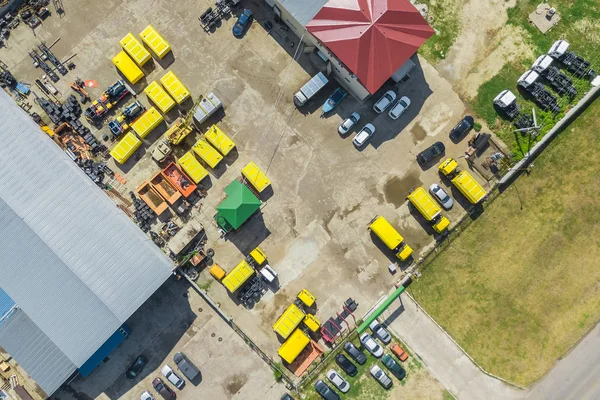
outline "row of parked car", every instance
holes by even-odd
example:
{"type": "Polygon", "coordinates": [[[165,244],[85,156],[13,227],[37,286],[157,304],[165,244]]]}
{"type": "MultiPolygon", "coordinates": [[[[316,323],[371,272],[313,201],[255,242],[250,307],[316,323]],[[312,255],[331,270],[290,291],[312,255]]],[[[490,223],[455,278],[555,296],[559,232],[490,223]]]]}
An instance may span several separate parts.
{"type": "MultiPolygon", "coordinates": [[[[392,338],[389,332],[377,321],[373,321],[370,325],[373,335],[364,332],[359,338],[362,348],[366,349],[371,355],[381,360],[382,363],[390,373],[400,380],[404,379],[406,372],[402,366],[389,354],[384,354],[384,348],[377,342],[376,338],[386,345],[391,343],[392,338]]],[[[340,393],[347,393],[350,389],[350,384],[343,376],[334,369],[330,369],[325,375],[330,384],[336,388],[340,393]]],[[[344,373],[351,377],[357,376],[358,371],[357,367],[344,353],[340,353],[335,356],[335,362],[344,373]]],[[[350,341],[344,344],[344,351],[354,362],[360,365],[364,365],[367,361],[367,355],[350,341]]],[[[322,398],[326,400],[340,400],[338,393],[328,384],[320,378],[314,385],[315,390],[319,393],[322,398]]],[[[385,371],[376,364],[370,368],[370,373],[386,390],[392,387],[393,383],[391,379],[385,371]]],[[[403,362],[407,360],[408,355],[396,342],[389,347],[399,360],[403,362]]]]}
{"type": "MultiPolygon", "coordinates": [[[[388,113],[389,117],[394,120],[398,119],[408,108],[411,103],[409,97],[403,96],[396,102],[397,95],[394,91],[389,90],[374,104],[373,109],[379,114],[384,112],[393,104],[388,113]]],[[[361,130],[356,133],[352,141],[357,148],[360,148],[365,145],[375,132],[375,126],[370,123],[366,123],[361,130]]],[[[342,122],[338,129],[338,133],[343,136],[346,136],[350,131],[360,120],[360,114],[354,111],[349,117],[342,122]]]]}
{"type": "MultiPolygon", "coordinates": [[[[200,373],[199,369],[180,351],[173,356],[173,361],[177,367],[188,380],[192,381],[198,377],[200,373]]],[[[173,400],[177,397],[175,393],[159,376],[152,381],[152,385],[155,391],[165,400],[173,400]]],[[[185,386],[185,380],[180,377],[169,365],[165,365],[161,368],[161,372],[168,382],[175,386],[177,389],[182,390],[185,386]]],[[[127,378],[132,380],[139,376],[141,372],[148,363],[148,359],[144,356],[140,355],[129,368],[125,374],[127,378]]],[[[144,391],[140,396],[140,400],[155,400],[155,397],[148,391],[144,391]]]]}

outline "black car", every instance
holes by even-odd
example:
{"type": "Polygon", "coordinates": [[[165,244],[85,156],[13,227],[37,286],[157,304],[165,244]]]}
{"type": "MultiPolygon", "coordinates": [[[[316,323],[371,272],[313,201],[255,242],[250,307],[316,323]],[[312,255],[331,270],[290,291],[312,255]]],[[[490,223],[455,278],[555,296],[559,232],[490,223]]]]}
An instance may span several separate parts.
{"type": "Polygon", "coordinates": [[[394,376],[400,380],[404,379],[406,375],[406,371],[393,359],[391,355],[387,354],[385,354],[382,358],[381,360],[384,365],[394,376]]]}
{"type": "Polygon", "coordinates": [[[358,373],[357,368],[345,355],[341,354],[337,354],[335,358],[336,363],[344,372],[350,376],[354,376],[358,373]]]}
{"type": "Polygon", "coordinates": [[[420,165],[424,165],[428,164],[432,161],[443,155],[445,151],[445,145],[441,142],[436,142],[427,148],[417,155],[417,160],[420,165]]]}
{"type": "Polygon", "coordinates": [[[451,130],[450,135],[451,140],[457,141],[467,134],[474,126],[474,120],[472,116],[467,115],[451,130]]]}
{"type": "Polygon", "coordinates": [[[344,350],[349,354],[352,359],[360,365],[363,365],[366,361],[367,359],[364,353],[357,348],[352,342],[348,342],[344,344],[344,350]]]}
{"type": "Polygon", "coordinates": [[[166,385],[164,383],[161,378],[155,378],[152,382],[152,384],[155,390],[166,400],[172,400],[176,399],[176,395],[175,392],[166,385]]]}
{"type": "Polygon", "coordinates": [[[280,399],[281,400],[294,400],[294,398],[290,395],[287,393],[285,393],[285,395],[284,393],[280,399]]]}
{"type": "Polygon", "coordinates": [[[330,388],[326,383],[319,379],[315,384],[314,387],[318,394],[319,393],[322,398],[326,400],[340,400],[340,399],[339,395],[330,388]]]}
{"type": "Polygon", "coordinates": [[[148,361],[146,357],[142,355],[140,355],[129,368],[126,372],[126,377],[130,379],[134,379],[143,369],[147,363],[148,361]]]}

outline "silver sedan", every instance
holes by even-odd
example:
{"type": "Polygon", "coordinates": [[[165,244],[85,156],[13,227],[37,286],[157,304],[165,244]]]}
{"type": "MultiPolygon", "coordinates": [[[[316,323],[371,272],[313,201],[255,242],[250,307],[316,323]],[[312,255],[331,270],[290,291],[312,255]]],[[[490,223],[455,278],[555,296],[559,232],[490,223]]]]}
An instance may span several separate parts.
{"type": "Polygon", "coordinates": [[[435,183],[430,186],[429,190],[430,192],[442,206],[446,210],[450,210],[453,206],[453,199],[449,196],[445,190],[435,183]]]}

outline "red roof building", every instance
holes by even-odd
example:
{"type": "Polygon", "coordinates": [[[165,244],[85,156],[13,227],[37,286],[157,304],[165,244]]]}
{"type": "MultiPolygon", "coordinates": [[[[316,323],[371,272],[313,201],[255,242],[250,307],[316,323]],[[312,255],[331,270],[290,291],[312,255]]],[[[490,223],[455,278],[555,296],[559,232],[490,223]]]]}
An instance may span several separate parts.
{"type": "Polygon", "coordinates": [[[307,30],[325,46],[354,74],[369,93],[373,94],[435,33],[415,7],[407,0],[329,0],[306,26],[307,30]]]}

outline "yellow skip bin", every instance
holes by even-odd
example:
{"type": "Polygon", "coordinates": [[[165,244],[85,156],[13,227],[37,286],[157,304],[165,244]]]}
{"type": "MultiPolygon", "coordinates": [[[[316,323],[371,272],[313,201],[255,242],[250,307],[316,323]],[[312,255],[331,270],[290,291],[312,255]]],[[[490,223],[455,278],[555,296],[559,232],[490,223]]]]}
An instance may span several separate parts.
{"type": "Polygon", "coordinates": [[[140,139],[136,137],[133,132],[129,132],[120,140],[110,152],[110,154],[118,163],[122,164],[126,162],[136,150],[140,147],[142,143],[140,139]]]}
{"type": "Polygon", "coordinates": [[[144,91],[150,99],[163,113],[167,113],[169,111],[175,106],[175,102],[159,84],[154,80],[144,91]]]}
{"type": "Polygon", "coordinates": [[[235,148],[235,143],[216,125],[212,125],[206,133],[205,136],[209,143],[215,147],[219,152],[225,156],[232,150],[235,148]]]}
{"type": "Polygon", "coordinates": [[[205,162],[212,168],[215,168],[220,162],[223,158],[210,144],[203,139],[199,139],[197,143],[193,147],[193,151],[205,162]]]}
{"type": "Polygon", "coordinates": [[[155,107],[151,107],[151,108],[144,112],[144,114],[140,117],[132,124],[132,128],[135,132],[140,138],[144,138],[161,123],[164,119],[162,115],[157,111],[155,107]]]}
{"type": "Polygon", "coordinates": [[[193,154],[192,151],[188,151],[185,155],[181,157],[178,161],[179,164],[187,175],[195,182],[193,183],[198,183],[208,175],[208,171],[201,165],[193,154]]]}
{"type": "Polygon", "coordinates": [[[241,173],[256,190],[260,193],[266,189],[271,183],[267,177],[257,165],[252,161],[251,161],[242,169],[241,173]]]}
{"type": "Polygon", "coordinates": [[[187,89],[173,72],[169,71],[168,73],[163,76],[160,80],[161,83],[169,94],[173,97],[178,104],[180,104],[190,97],[190,93],[187,89]]]}
{"type": "Polygon", "coordinates": [[[144,75],[142,71],[132,60],[124,51],[120,51],[112,60],[113,63],[130,83],[134,84],[138,82],[144,75]]]}
{"type": "Polygon", "coordinates": [[[152,25],[148,25],[140,34],[142,40],[158,57],[162,59],[171,49],[170,45],[155,29],[152,25]]]}
{"type": "Polygon", "coordinates": [[[137,65],[142,66],[151,59],[151,55],[138,40],[132,33],[128,33],[120,42],[122,47],[136,63],[137,65]]]}

